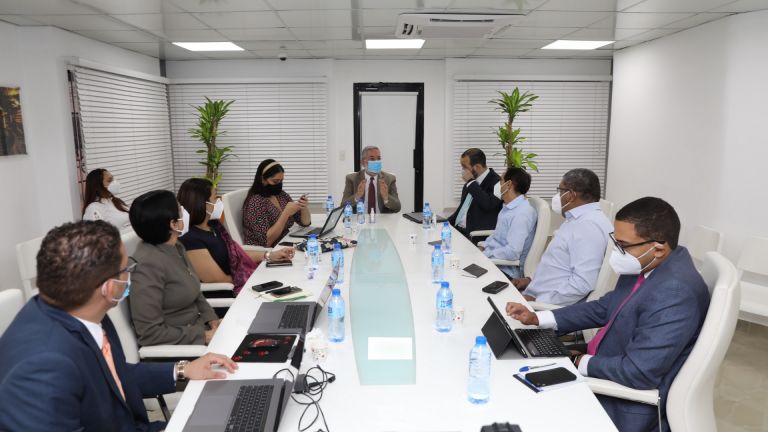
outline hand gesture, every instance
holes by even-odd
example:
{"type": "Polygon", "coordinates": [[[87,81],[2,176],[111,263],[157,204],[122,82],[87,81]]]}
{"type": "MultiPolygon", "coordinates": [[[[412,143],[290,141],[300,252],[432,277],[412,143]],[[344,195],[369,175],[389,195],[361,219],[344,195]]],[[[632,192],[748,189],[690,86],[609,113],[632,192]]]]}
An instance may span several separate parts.
{"type": "Polygon", "coordinates": [[[286,205],[283,211],[287,216],[292,216],[298,212],[302,209],[302,205],[298,202],[294,201],[289,201],[286,205]]]}
{"type": "Polygon", "coordinates": [[[294,256],[295,252],[294,248],[283,248],[276,250],[270,251],[270,261],[291,261],[294,256]]]}
{"type": "Polygon", "coordinates": [[[215,328],[211,328],[210,330],[206,330],[205,333],[204,339],[205,343],[205,345],[208,345],[211,341],[215,334],[217,329],[215,328]]]}
{"type": "Polygon", "coordinates": [[[527,288],[531,280],[531,279],[526,277],[524,278],[513,278],[511,281],[514,286],[520,291],[522,291],[527,288]]]}
{"type": "Polygon", "coordinates": [[[378,182],[378,189],[379,193],[381,196],[383,201],[387,201],[389,198],[389,189],[387,185],[384,180],[380,178],[378,182]]]}
{"type": "Polygon", "coordinates": [[[519,321],[525,325],[538,325],[539,321],[537,315],[533,312],[532,312],[525,306],[520,303],[510,302],[506,304],[506,313],[512,318],[519,321]]]}
{"type": "Polygon", "coordinates": [[[203,356],[191,362],[184,367],[184,374],[187,379],[194,380],[222,379],[226,378],[225,372],[211,370],[212,365],[222,365],[229,373],[233,373],[238,367],[236,363],[229,358],[220,354],[208,353],[203,356]]]}
{"type": "Polygon", "coordinates": [[[462,169],[462,178],[465,182],[465,183],[470,181],[474,179],[474,178],[471,171],[472,170],[462,169]]]}
{"type": "Polygon", "coordinates": [[[215,330],[219,327],[221,323],[221,319],[216,319],[218,320],[212,320],[208,322],[210,329],[215,330]]]}
{"type": "Polygon", "coordinates": [[[298,203],[301,207],[302,208],[304,208],[309,204],[308,197],[306,194],[304,194],[299,198],[298,203]]]}
{"type": "Polygon", "coordinates": [[[355,195],[355,200],[358,201],[364,197],[365,193],[365,188],[366,182],[362,181],[358,184],[357,189],[355,195]]]}

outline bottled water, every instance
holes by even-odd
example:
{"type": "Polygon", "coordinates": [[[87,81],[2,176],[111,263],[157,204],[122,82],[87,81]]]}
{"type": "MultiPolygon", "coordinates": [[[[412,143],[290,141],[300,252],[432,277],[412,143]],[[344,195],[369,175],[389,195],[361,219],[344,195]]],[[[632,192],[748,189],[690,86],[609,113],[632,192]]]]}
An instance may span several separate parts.
{"type": "Polygon", "coordinates": [[[369,219],[369,223],[371,224],[375,224],[376,220],[375,210],[372,208],[370,211],[369,219]]]}
{"type": "Polygon", "coordinates": [[[326,214],[330,214],[334,208],[334,203],[333,199],[331,195],[328,195],[327,198],[325,205],[326,214]]]}
{"type": "Polygon", "coordinates": [[[423,208],[423,228],[426,229],[430,229],[431,227],[432,212],[428,202],[425,202],[423,208]]]}
{"type": "Polygon", "coordinates": [[[353,212],[351,204],[347,202],[346,201],[343,213],[343,219],[345,230],[347,234],[352,231],[351,230],[351,226],[352,214],[353,212]]]}
{"type": "Polygon", "coordinates": [[[453,321],[453,295],[448,282],[442,281],[436,295],[436,318],[435,327],[438,332],[451,332],[453,321]]]}
{"type": "Polygon", "coordinates": [[[443,225],[441,232],[442,247],[444,254],[451,254],[451,238],[452,234],[449,222],[445,221],[443,225]]]}
{"type": "Polygon", "coordinates": [[[441,244],[435,244],[433,252],[431,257],[432,269],[432,282],[435,283],[442,282],[444,279],[444,255],[441,249],[441,244]]]}
{"type": "Polygon", "coordinates": [[[362,199],[358,201],[356,210],[358,222],[359,226],[365,224],[365,207],[362,199]]]}
{"type": "Polygon", "coordinates": [[[338,267],[338,274],[336,282],[336,285],[341,285],[344,281],[344,257],[342,249],[340,243],[334,243],[334,247],[331,258],[333,268],[338,267]]]}
{"type": "Polygon", "coordinates": [[[320,248],[318,240],[316,234],[311,234],[307,242],[307,249],[308,257],[310,261],[310,269],[315,271],[319,269],[320,255],[320,248]]]}
{"type": "Polygon", "coordinates": [[[469,357],[469,375],[467,392],[469,401],[474,404],[486,404],[489,398],[490,388],[490,382],[491,352],[487,345],[485,336],[477,336],[475,344],[471,350],[469,357]]]}
{"type": "Polygon", "coordinates": [[[345,332],[344,322],[345,312],[345,304],[344,300],[341,296],[340,289],[334,288],[332,292],[332,296],[328,304],[328,315],[329,319],[328,330],[328,337],[331,342],[341,342],[344,340],[345,332]]]}

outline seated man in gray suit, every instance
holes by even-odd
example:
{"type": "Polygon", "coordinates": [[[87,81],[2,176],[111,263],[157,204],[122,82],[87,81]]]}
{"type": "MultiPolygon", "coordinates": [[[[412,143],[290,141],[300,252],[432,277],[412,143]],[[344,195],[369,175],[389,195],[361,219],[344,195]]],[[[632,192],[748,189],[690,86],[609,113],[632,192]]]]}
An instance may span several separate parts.
{"type": "MultiPolygon", "coordinates": [[[[708,288],[696,269],[686,248],[678,245],[680,221],[673,207],[659,198],[645,197],[628,204],[616,214],[615,231],[611,235],[615,248],[610,259],[611,267],[620,275],[615,290],[595,301],[580,303],[551,311],[532,312],[519,303],[507,303],[506,313],[524,324],[550,328],[566,333],[584,329],[603,327],[590,342],[573,350],[575,364],[582,375],[610,380],[640,390],[659,389],[662,430],[669,430],[664,409],[671,384],[692,350],[705,319],[710,300],[708,288]]],[[[597,397],[619,430],[623,432],[658,430],[657,407],[605,396],[597,397]]]]}
{"type": "Polygon", "coordinates": [[[356,203],[362,199],[364,203],[366,214],[369,214],[372,208],[376,213],[396,213],[400,211],[401,205],[398,197],[395,176],[381,170],[381,152],[379,148],[374,146],[369,146],[362,149],[361,156],[361,162],[362,168],[359,172],[348,174],[345,181],[345,187],[341,203],[342,207],[348,201],[356,213],[356,203]]]}

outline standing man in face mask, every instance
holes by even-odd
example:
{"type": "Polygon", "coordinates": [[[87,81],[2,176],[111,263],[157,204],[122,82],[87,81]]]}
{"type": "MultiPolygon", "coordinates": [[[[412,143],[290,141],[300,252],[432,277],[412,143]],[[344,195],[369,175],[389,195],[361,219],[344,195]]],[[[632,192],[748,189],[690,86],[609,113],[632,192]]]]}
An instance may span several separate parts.
{"type": "Polygon", "coordinates": [[[483,151],[477,148],[470,148],[463,153],[460,159],[460,164],[462,168],[462,178],[466,182],[462,190],[461,200],[457,209],[448,219],[450,223],[467,238],[472,231],[481,230],[492,230],[496,225],[498,215],[503,205],[500,195],[500,176],[486,165],[486,157],[483,151]]]}
{"type": "Polygon", "coordinates": [[[398,213],[401,209],[401,204],[397,192],[395,175],[382,171],[381,152],[379,148],[374,146],[369,146],[362,149],[361,156],[361,170],[347,175],[345,181],[345,187],[341,203],[342,207],[348,201],[356,213],[356,203],[362,199],[368,215],[373,208],[375,213],[398,213]]]}
{"type": "MultiPolygon", "coordinates": [[[[664,409],[669,388],[693,348],[706,316],[710,300],[708,288],[696,269],[686,248],[678,245],[680,221],[673,207],[659,198],[645,197],[626,205],[616,215],[615,230],[611,237],[615,247],[610,259],[613,270],[620,275],[615,290],[596,300],[554,310],[534,313],[519,303],[508,303],[506,309],[509,315],[527,325],[536,325],[566,333],[584,329],[603,327],[590,342],[573,350],[575,364],[582,375],[610,380],[635,389],[659,389],[662,414],[662,430],[669,430],[664,409]]],[[[597,397],[619,430],[626,432],[657,430],[657,407],[604,396],[597,397]]]]}
{"type": "Polygon", "coordinates": [[[574,169],[567,172],[563,177],[552,200],[552,210],[565,216],[565,221],[558,230],[544,253],[532,279],[528,278],[512,279],[513,284],[524,293],[526,300],[563,306],[573,304],[583,299],[595,288],[600,268],[601,268],[612,227],[610,222],[599,206],[600,192],[599,179],[595,173],[587,169],[574,169]]]}

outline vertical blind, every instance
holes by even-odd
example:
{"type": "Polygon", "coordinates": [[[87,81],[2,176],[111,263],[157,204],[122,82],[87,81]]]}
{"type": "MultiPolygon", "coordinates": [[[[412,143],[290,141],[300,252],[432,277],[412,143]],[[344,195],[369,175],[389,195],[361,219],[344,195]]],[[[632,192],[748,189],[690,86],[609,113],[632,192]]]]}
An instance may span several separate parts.
{"type": "Polygon", "coordinates": [[[78,66],[71,66],[73,108],[79,121],[78,157],[84,173],[96,168],[104,168],[110,171],[121,184],[120,198],[129,203],[144,192],[155,189],[171,189],[173,185],[173,171],[167,90],[166,84],[78,66]]]}
{"type": "MultiPolygon", "coordinates": [[[[520,146],[527,153],[536,153],[539,172],[531,171],[532,182],[529,194],[544,197],[553,196],[563,174],[572,168],[587,168],[595,172],[600,179],[601,191],[604,196],[606,165],[610,83],[603,81],[596,82],[554,81],[487,81],[455,80],[454,86],[452,125],[454,162],[468,148],[477,147],[485,152],[489,166],[502,175],[505,170],[503,149],[496,136],[497,129],[504,124],[506,117],[490,101],[499,97],[498,91],[510,92],[517,86],[521,92],[528,91],[539,96],[530,111],[519,115],[513,124],[513,128],[521,128],[521,136],[526,138],[520,146]]],[[[460,167],[457,162],[453,166],[453,196],[458,202],[463,184],[460,167]]]]}
{"type": "Polygon", "coordinates": [[[323,82],[308,82],[304,83],[259,83],[173,84],[169,86],[176,188],[187,178],[205,175],[205,167],[199,163],[203,155],[194,152],[199,149],[204,149],[204,145],[190,136],[189,129],[197,126],[197,113],[194,107],[204,104],[206,96],[210,99],[234,100],[229,112],[218,128],[225,133],[217,138],[217,146],[231,146],[236,156],[224,162],[220,169],[223,178],[219,184],[219,193],[250,187],[258,166],[262,160],[269,158],[279,161],[285,169],[284,189],[296,200],[302,193],[308,193],[311,201],[319,204],[326,196],[328,188],[327,121],[327,84],[323,82]]]}

